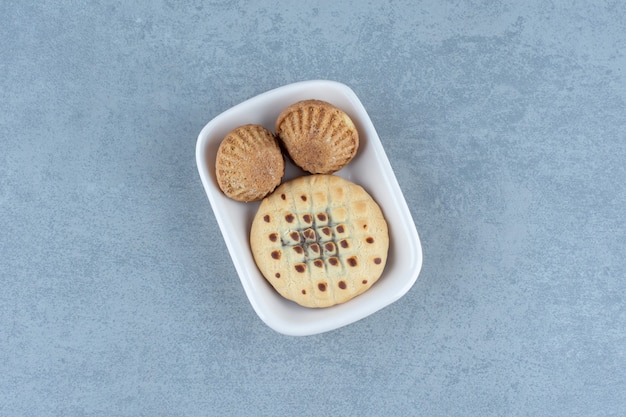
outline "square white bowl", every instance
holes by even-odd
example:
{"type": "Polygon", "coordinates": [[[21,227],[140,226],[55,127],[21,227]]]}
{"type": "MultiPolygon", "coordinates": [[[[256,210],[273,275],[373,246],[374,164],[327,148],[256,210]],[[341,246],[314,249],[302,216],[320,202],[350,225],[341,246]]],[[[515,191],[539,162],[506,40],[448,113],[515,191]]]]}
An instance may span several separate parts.
{"type": "MultiPolygon", "coordinates": [[[[314,80],[295,83],[274,89],[247,100],[227,110],[210,121],[200,132],[196,146],[196,162],[203,185],[244,290],[253,308],[263,322],[276,331],[287,335],[298,336],[311,335],[332,330],[364,318],[389,305],[404,295],[416,281],[422,266],[422,248],[411,214],[376,131],[364,107],[354,92],[345,85],[334,81],[314,80]],[[360,142],[357,154],[351,162],[336,174],[363,186],[379,204],[388,223],[390,236],[390,245],[386,267],[381,277],[369,290],[346,303],[323,309],[306,308],[281,297],[264,278],[257,268],[249,247],[249,233],[252,221],[260,203],[242,203],[227,198],[220,190],[216,180],[215,161],[218,148],[225,135],[238,126],[249,123],[261,124],[273,132],[278,114],[288,105],[304,99],[320,99],[336,105],[350,116],[358,129],[360,142]]],[[[287,160],[284,181],[306,174],[287,160]]]]}

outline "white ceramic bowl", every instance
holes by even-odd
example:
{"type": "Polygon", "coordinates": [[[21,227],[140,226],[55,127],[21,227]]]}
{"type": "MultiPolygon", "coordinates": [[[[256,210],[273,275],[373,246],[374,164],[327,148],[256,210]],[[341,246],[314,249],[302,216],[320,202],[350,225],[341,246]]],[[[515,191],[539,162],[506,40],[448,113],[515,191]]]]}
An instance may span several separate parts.
{"type": "MultiPolygon", "coordinates": [[[[196,147],[196,162],[202,182],[243,287],[252,306],[260,318],[270,327],[280,333],[297,336],[310,335],[332,330],[359,320],[389,305],[404,295],[416,281],[422,266],[422,248],[412,217],[376,131],[364,107],[354,92],[344,84],[331,81],[316,80],[295,83],[274,89],[242,102],[214,118],[200,132],[196,147]],[[336,174],[363,186],[380,205],[388,223],[390,234],[390,245],[387,264],[382,276],[369,290],[346,303],[323,309],[306,308],[281,297],[266,281],[257,268],[249,247],[249,233],[251,224],[259,203],[242,203],[227,198],[218,187],[215,171],[216,154],[220,143],[228,132],[238,126],[249,123],[260,124],[273,131],[275,122],[281,110],[293,103],[305,99],[319,99],[332,103],[346,112],[353,120],[359,132],[360,143],[357,155],[349,164],[336,174]]],[[[284,181],[305,174],[287,160],[284,181]]]]}

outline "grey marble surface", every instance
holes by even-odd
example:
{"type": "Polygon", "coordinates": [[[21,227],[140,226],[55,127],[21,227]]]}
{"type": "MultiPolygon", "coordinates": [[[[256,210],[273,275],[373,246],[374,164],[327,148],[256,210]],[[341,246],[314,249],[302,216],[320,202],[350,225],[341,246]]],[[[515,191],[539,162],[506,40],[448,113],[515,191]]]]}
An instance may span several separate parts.
{"type": "Polygon", "coordinates": [[[464,416],[617,416],[626,414],[626,163],[626,6],[621,2],[392,1],[388,2],[167,1],[63,1],[53,2],[0,2],[0,416],[253,416],[381,416],[385,415],[464,416]],[[331,79],[350,85],[368,110],[402,187],[422,241],[425,261],[418,281],[402,299],[366,319],[334,331],[310,337],[286,337],[259,321],[245,296],[197,174],[193,151],[198,133],[211,118],[247,98],[285,84],[306,79],[331,79]]]}

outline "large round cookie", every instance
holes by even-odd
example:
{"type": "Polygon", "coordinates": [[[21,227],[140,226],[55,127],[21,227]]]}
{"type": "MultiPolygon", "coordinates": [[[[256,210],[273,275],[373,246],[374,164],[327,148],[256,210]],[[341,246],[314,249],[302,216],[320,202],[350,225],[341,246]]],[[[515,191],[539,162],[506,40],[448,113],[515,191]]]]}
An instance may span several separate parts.
{"type": "Polygon", "coordinates": [[[345,302],[369,289],[380,278],[386,263],[389,244],[388,228],[381,209],[371,196],[360,186],[338,176],[321,174],[300,177],[282,184],[271,194],[263,200],[253,220],[250,236],[251,249],[256,263],[265,278],[282,296],[306,307],[326,307],[345,302]]]}

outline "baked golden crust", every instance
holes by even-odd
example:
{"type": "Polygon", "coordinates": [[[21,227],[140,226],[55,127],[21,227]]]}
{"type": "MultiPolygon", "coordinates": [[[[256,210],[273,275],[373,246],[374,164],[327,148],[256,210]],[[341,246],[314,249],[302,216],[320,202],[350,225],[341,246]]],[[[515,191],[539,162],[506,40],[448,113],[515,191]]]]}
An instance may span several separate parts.
{"type": "Polygon", "coordinates": [[[238,201],[247,202],[260,200],[274,190],[280,183],[284,174],[285,162],[278,142],[274,134],[262,126],[254,124],[248,124],[236,128],[227,134],[218,149],[216,160],[216,175],[219,186],[226,196],[238,201]]]}
{"type": "Polygon", "coordinates": [[[362,187],[338,176],[330,175],[310,175],[297,178],[281,185],[271,194],[263,200],[253,220],[250,235],[251,250],[258,268],[269,283],[284,297],[306,307],[326,307],[346,302],[367,290],[380,278],[386,264],[389,245],[388,227],[380,207],[362,187]]]}
{"type": "Polygon", "coordinates": [[[356,154],[359,144],[359,135],[354,123],[346,113],[330,103],[319,100],[304,100],[293,104],[284,109],[277,119],[275,130],[278,137],[289,156],[296,165],[308,172],[315,174],[328,174],[338,171],[351,161],[356,154]]]}

